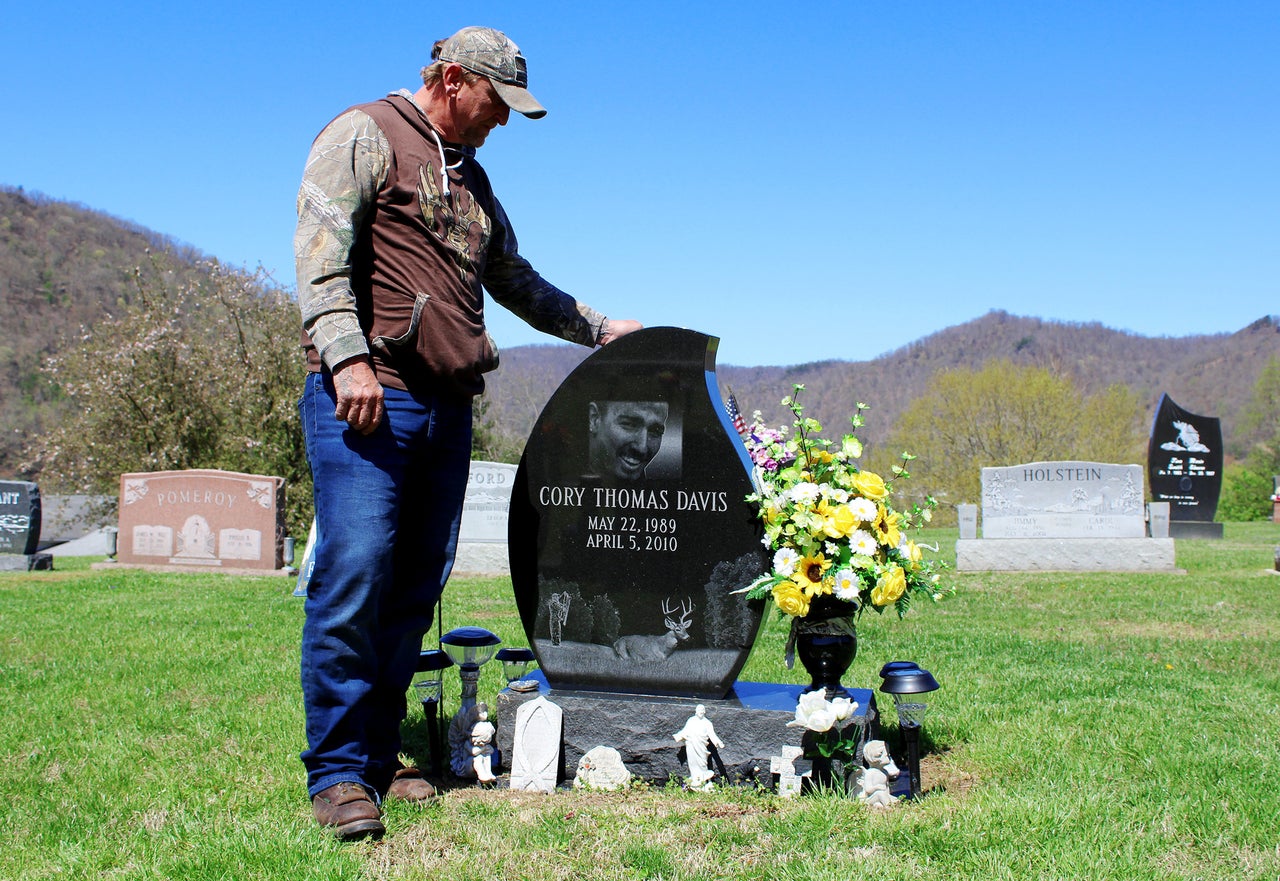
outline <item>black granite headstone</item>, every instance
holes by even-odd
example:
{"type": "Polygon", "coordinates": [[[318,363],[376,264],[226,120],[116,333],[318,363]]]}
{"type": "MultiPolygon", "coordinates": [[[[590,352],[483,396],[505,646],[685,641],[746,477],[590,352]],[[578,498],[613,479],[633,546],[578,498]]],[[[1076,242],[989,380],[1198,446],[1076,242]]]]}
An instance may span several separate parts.
{"type": "Polygon", "coordinates": [[[722,406],[713,368],[718,339],[686,329],[650,328],[619,339],[585,359],[554,394],[535,425],[516,476],[509,518],[509,550],[513,585],[525,632],[551,688],[720,699],[730,691],[752,647],[760,622],[762,607],[732,593],[763,573],[766,559],[753,509],[743,498],[752,491],[749,459],[722,406]]]}
{"type": "Polygon", "coordinates": [[[10,481],[0,481],[0,554],[33,555],[36,551],[39,543],[41,527],[41,501],[38,486],[33,482],[10,481]]]}
{"type": "Polygon", "coordinates": [[[1223,456],[1221,429],[1219,419],[1191,413],[1181,408],[1166,394],[1161,397],[1151,429],[1148,452],[1148,473],[1152,501],[1170,503],[1170,523],[1181,522],[1213,522],[1222,484],[1223,456]]]}

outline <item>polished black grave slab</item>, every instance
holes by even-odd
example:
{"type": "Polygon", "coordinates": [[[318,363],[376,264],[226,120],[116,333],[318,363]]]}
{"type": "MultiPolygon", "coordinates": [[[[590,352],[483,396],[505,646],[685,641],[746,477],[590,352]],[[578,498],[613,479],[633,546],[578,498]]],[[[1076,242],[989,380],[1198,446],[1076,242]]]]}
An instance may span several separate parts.
{"type": "Polygon", "coordinates": [[[763,607],[734,594],[764,571],[766,557],[752,506],[744,501],[752,489],[749,458],[725,412],[714,373],[717,339],[701,333],[675,328],[649,328],[617,340],[583,361],[555,392],[535,424],[516,475],[509,515],[509,551],[513,588],[527,638],[550,685],[556,689],[721,699],[730,692],[755,640],[763,607]]]}
{"type": "Polygon", "coordinates": [[[1222,538],[1221,524],[1213,524],[1222,483],[1223,471],[1223,443],[1219,419],[1192,413],[1180,407],[1166,394],[1161,396],[1153,422],[1148,445],[1148,477],[1152,501],[1170,503],[1170,537],[1222,538]],[[1197,525],[1183,527],[1184,522],[1197,525]]]}
{"type": "Polygon", "coordinates": [[[0,480],[0,554],[31,555],[35,553],[39,544],[42,515],[41,495],[37,484],[24,481],[0,480]]]}

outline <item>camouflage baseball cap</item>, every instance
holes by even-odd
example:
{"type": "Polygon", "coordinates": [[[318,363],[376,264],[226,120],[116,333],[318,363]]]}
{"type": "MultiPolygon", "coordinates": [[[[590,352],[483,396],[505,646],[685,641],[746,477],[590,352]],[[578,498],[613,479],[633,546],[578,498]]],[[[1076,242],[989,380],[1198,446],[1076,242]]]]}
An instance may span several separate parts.
{"type": "Polygon", "coordinates": [[[528,82],[526,61],[515,44],[500,31],[484,27],[467,27],[434,45],[432,59],[457,64],[472,72],[489,78],[498,94],[510,108],[530,118],[540,118],[546,115],[546,110],[527,89],[528,82]]]}

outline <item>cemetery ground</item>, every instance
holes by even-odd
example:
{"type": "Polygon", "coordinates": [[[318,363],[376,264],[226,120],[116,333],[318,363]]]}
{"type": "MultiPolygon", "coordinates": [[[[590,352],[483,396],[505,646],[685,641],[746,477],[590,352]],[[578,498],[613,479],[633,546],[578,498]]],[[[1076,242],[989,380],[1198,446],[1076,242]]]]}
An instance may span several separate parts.
{"type": "MultiPolygon", "coordinates": [[[[16,879],[430,879],[796,879],[907,878],[1274,879],[1280,876],[1280,575],[1271,574],[1280,527],[1228,523],[1224,541],[1177,541],[1179,574],[956,573],[959,595],[941,606],[916,609],[904,622],[868,615],[859,627],[860,650],[846,684],[875,687],[882,662],[907,657],[931,669],[940,682],[925,726],[924,799],[878,814],[831,794],[788,800],[744,788],[692,794],[673,786],[608,793],[559,792],[549,795],[459,787],[426,807],[391,803],[384,840],[344,846],[312,822],[297,754],[303,746],[297,671],[302,606],[289,579],[90,569],[88,560],[58,560],[55,572],[0,574],[0,831],[0,877],[16,879]]],[[[508,580],[460,579],[449,590],[444,627],[481,623],[514,645],[524,643],[508,580]]],[[[742,678],[800,682],[802,674],[782,667],[783,626],[770,618],[742,678]]],[[[419,707],[406,725],[410,751],[425,747],[419,707]]],[[[492,698],[502,681],[497,663],[485,668],[480,693],[492,698]]],[[[955,532],[936,531],[927,536],[950,554],[955,532]]],[[[895,746],[897,726],[887,717],[884,738],[895,746]]],[[[457,676],[445,703],[457,705],[457,676]]]]}

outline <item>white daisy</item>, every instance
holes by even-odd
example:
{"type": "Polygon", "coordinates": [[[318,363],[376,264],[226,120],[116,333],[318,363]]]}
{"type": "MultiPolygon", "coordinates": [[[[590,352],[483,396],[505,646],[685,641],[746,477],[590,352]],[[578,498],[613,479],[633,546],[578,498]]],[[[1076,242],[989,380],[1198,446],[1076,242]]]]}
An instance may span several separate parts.
{"type": "Polygon", "coordinates": [[[818,485],[811,482],[801,482],[792,487],[787,494],[792,501],[801,504],[813,504],[818,501],[821,495],[821,489],[818,485]]]}
{"type": "Polygon", "coordinates": [[[878,515],[878,510],[875,503],[865,498],[858,498],[849,502],[849,507],[854,516],[860,521],[866,523],[874,521],[878,515]]]}
{"type": "Polygon", "coordinates": [[[794,572],[796,566],[800,559],[800,555],[793,549],[789,547],[783,547],[776,552],[773,561],[773,565],[775,573],[783,577],[790,577],[794,572]]]}
{"type": "Polygon", "coordinates": [[[851,554],[858,555],[869,556],[875,553],[877,547],[875,539],[867,530],[858,529],[851,533],[849,537],[851,554]]]}
{"type": "Polygon", "coordinates": [[[860,582],[854,572],[849,569],[843,569],[836,573],[833,593],[838,599],[849,601],[857,601],[859,597],[860,582]]]}

